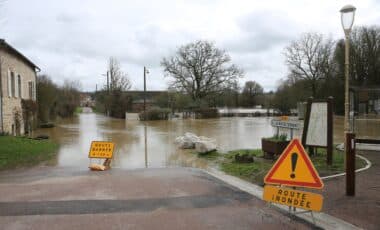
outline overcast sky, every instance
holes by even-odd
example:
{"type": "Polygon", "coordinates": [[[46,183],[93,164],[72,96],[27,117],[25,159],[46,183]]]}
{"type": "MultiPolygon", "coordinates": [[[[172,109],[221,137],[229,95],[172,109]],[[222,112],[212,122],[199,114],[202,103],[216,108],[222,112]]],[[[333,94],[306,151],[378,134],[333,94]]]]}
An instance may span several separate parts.
{"type": "Polygon", "coordinates": [[[150,1],[112,0],[2,0],[0,7],[0,36],[28,57],[56,82],[60,85],[64,79],[80,80],[83,90],[94,91],[96,85],[104,85],[108,58],[113,56],[120,60],[122,69],[127,72],[132,83],[132,89],[143,90],[143,65],[147,66],[150,71],[147,83],[148,90],[163,90],[167,88],[168,78],[164,78],[160,62],[162,58],[172,55],[179,46],[200,39],[212,40],[218,48],[226,50],[231,56],[233,62],[245,70],[245,77],[239,82],[242,86],[246,80],[254,80],[260,83],[266,91],[275,89],[280,79],[286,76],[287,69],[284,63],[283,50],[290,42],[306,32],[318,32],[336,39],[343,38],[339,10],[346,4],[353,4],[357,9],[354,26],[365,25],[380,25],[380,0],[276,0],[175,0],[154,0],[150,1]]]}

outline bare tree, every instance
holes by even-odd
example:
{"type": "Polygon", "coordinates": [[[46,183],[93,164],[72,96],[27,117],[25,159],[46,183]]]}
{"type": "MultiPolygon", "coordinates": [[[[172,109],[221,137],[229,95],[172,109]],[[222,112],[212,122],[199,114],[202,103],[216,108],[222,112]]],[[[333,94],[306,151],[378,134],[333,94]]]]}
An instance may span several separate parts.
{"type": "Polygon", "coordinates": [[[313,33],[308,33],[303,35],[300,39],[292,42],[285,50],[286,63],[291,73],[290,76],[294,77],[296,81],[303,79],[310,85],[312,92],[313,97],[317,96],[316,95],[317,87],[319,81],[324,79],[332,75],[334,70],[333,57],[333,48],[334,44],[332,40],[330,39],[325,40],[321,34],[313,33]]]}
{"type": "Polygon", "coordinates": [[[170,87],[176,88],[178,90],[186,92],[195,101],[200,100],[219,92],[231,85],[240,77],[243,75],[243,71],[239,69],[236,65],[230,64],[231,58],[226,52],[215,47],[215,46],[212,42],[200,40],[180,47],[174,56],[168,58],[164,58],[161,63],[167,76],[171,76],[173,80],[170,87]]]}
{"type": "Polygon", "coordinates": [[[128,75],[121,70],[119,61],[115,58],[114,57],[110,57],[108,65],[108,69],[110,78],[110,90],[113,91],[125,91],[131,88],[131,83],[127,76],[128,75]]]}
{"type": "Polygon", "coordinates": [[[104,112],[108,115],[112,117],[121,118],[125,118],[125,113],[130,106],[131,102],[131,98],[127,95],[126,95],[125,91],[131,88],[131,83],[126,74],[121,70],[120,65],[117,59],[111,56],[108,63],[108,72],[110,80],[109,86],[106,85],[101,92],[98,93],[96,97],[97,109],[104,112]]]}

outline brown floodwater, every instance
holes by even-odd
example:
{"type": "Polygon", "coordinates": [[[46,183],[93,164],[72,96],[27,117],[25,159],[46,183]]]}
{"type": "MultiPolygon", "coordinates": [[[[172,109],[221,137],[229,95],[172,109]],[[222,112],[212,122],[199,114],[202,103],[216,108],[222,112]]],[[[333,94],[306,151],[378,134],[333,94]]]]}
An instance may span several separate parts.
{"type": "MultiPolygon", "coordinates": [[[[235,117],[214,119],[196,120],[192,119],[182,120],[156,121],[145,122],[116,119],[93,113],[84,113],[75,117],[58,122],[54,128],[37,130],[33,135],[48,134],[52,140],[60,144],[55,165],[59,167],[86,169],[90,162],[101,162],[96,159],[88,160],[88,154],[91,141],[111,141],[115,143],[115,150],[112,166],[131,169],[135,168],[180,166],[205,168],[207,165],[205,161],[197,158],[196,154],[178,149],[174,143],[176,137],[183,135],[187,132],[191,132],[199,136],[205,136],[215,139],[219,150],[223,152],[235,149],[260,148],[261,144],[261,138],[274,135],[275,130],[269,125],[272,118],[264,117],[235,117]]],[[[369,122],[362,122],[359,130],[361,135],[380,138],[380,120],[369,122]],[[369,128],[362,127],[364,125],[369,128]]],[[[342,117],[334,118],[334,143],[343,142],[343,126],[342,117]]],[[[296,137],[300,137],[300,132],[295,132],[296,137]]]]}

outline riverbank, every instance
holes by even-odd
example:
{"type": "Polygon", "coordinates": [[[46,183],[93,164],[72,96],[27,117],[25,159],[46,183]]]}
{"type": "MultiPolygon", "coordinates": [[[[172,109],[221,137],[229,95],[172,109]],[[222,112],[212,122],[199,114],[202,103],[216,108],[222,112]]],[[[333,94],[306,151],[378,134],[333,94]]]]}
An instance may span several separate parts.
{"type": "MultiPolygon", "coordinates": [[[[209,164],[226,173],[227,174],[238,177],[249,182],[262,186],[264,185],[263,181],[265,176],[275,162],[275,159],[265,159],[261,149],[247,149],[245,150],[235,150],[225,153],[213,152],[206,154],[198,154],[198,157],[206,160],[209,164]],[[253,159],[253,162],[247,163],[237,161],[237,155],[241,157],[243,156],[247,159],[253,159]]],[[[326,164],[326,151],[323,149],[318,149],[315,154],[316,155],[310,157],[316,169],[321,177],[338,174],[344,172],[344,152],[335,150],[333,154],[333,162],[331,166],[326,164]]],[[[366,163],[362,158],[356,158],[356,169],[364,167],[366,163]]]]}
{"type": "Polygon", "coordinates": [[[36,140],[24,137],[0,136],[0,170],[13,169],[23,167],[27,167],[37,165],[43,162],[46,162],[53,159],[56,155],[59,145],[49,140],[36,140]]]}

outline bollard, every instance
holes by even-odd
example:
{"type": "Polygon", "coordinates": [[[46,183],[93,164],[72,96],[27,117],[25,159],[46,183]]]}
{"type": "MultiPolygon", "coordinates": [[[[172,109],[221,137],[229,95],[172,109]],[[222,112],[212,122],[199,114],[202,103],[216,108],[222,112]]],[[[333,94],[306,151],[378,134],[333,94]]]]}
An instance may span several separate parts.
{"type": "Polygon", "coordinates": [[[355,196],[355,134],[353,133],[346,133],[346,144],[345,148],[346,154],[346,162],[345,160],[346,166],[346,195],[349,196],[355,196]]]}

